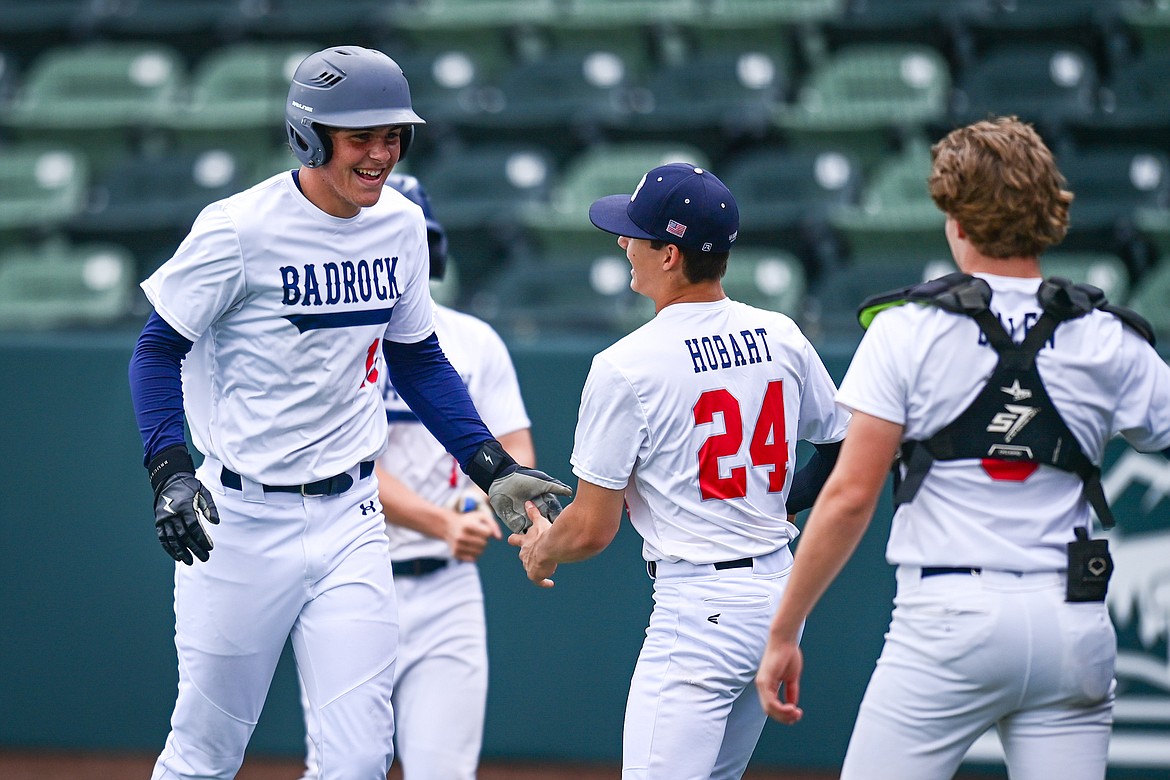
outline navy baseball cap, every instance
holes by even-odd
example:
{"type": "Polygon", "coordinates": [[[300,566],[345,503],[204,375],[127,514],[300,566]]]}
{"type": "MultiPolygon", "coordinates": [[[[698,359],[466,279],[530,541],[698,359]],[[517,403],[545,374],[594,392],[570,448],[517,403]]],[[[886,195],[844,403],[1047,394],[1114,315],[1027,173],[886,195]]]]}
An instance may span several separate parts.
{"type": "Polygon", "coordinates": [[[590,206],[589,215],[591,222],[600,229],[620,236],[663,241],[707,252],[728,252],[737,235],[739,223],[738,207],[729,189],[711,172],[687,163],[670,163],[647,172],[632,195],[619,194],[600,198],[590,206]]]}

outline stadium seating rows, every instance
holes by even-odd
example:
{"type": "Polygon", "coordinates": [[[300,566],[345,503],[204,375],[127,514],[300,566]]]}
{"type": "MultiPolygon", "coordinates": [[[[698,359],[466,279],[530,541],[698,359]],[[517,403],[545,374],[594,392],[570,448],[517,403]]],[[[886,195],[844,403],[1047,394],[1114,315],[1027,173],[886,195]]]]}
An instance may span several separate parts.
{"type": "MultiPolygon", "coordinates": [[[[584,208],[597,195],[626,190],[656,161],[686,159],[717,171],[739,196],[744,221],[728,290],[789,312],[814,334],[852,333],[851,306],[859,291],[926,275],[948,263],[939,214],[925,191],[930,143],[951,127],[993,113],[1015,113],[1035,123],[1054,148],[1077,196],[1062,271],[1106,286],[1117,299],[1149,307],[1146,281],[1166,277],[1170,252],[1170,4],[1163,0],[716,0],[328,0],[311,4],[250,0],[44,0],[36,5],[0,3],[0,267],[62,247],[117,246],[131,256],[129,278],[141,278],[166,257],[204,204],[293,165],[280,128],[288,76],[305,53],[338,40],[382,48],[397,58],[410,79],[415,107],[429,122],[403,166],[423,179],[449,232],[461,282],[453,298],[520,335],[588,327],[621,333],[647,314],[629,294],[615,243],[588,224],[584,208]],[[518,282],[548,305],[513,322],[499,302],[518,282]]],[[[95,307],[89,321],[124,323],[142,315],[134,296],[108,297],[125,307],[95,307]]]]}

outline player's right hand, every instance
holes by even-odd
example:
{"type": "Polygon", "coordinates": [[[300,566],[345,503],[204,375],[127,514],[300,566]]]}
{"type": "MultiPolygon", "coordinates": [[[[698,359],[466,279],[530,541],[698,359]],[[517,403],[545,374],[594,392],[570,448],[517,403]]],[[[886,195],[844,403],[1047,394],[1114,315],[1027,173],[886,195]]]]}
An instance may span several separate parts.
{"type": "Polygon", "coordinates": [[[158,489],[155,502],[155,522],[158,538],[165,551],[176,561],[189,565],[193,564],[193,556],[204,562],[208,560],[213,543],[204,526],[204,521],[218,525],[220,519],[211,495],[192,473],[181,472],[169,476],[158,489]]]}
{"type": "Polygon", "coordinates": [[[799,706],[800,680],[803,664],[802,652],[795,641],[779,641],[772,637],[768,643],[756,677],[756,686],[762,708],[772,718],[789,726],[802,719],[803,711],[799,706]]]}

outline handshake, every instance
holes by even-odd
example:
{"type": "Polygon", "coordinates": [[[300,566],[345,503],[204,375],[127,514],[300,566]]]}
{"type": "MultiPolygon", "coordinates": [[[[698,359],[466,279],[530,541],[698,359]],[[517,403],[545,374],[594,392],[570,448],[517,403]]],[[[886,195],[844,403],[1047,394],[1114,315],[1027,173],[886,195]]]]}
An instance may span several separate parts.
{"type": "Polygon", "coordinates": [[[557,496],[572,496],[572,490],[560,481],[538,470],[519,466],[503,449],[498,441],[490,440],[483,444],[473,457],[466,469],[468,476],[487,493],[489,502],[496,514],[513,533],[522,534],[532,525],[524,509],[525,501],[533,501],[542,515],[553,522],[563,509],[557,496]]]}

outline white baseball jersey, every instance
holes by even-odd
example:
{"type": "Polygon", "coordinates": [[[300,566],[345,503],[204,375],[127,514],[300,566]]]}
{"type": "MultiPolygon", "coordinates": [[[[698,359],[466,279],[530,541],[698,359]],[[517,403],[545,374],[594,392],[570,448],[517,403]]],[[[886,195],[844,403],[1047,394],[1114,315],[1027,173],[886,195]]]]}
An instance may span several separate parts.
{"type": "Polygon", "coordinates": [[[810,343],[788,316],[725,299],[713,302],[673,304],[663,309],[653,320],[595,356],[583,392],[571,463],[577,477],[608,489],[625,489],[627,512],[644,541],[645,559],[707,563],[768,554],[787,544],[799,531],[786,520],[785,504],[796,460],[796,442],[801,438],[818,444],[843,439],[850,415],[834,403],[835,385],[810,343]]]}
{"type": "MultiPolygon", "coordinates": [[[[434,317],[435,331],[445,354],[464,382],[485,424],[495,437],[530,427],[513,364],[504,342],[488,324],[474,317],[436,304],[434,317]]],[[[380,465],[408,485],[423,498],[435,505],[453,507],[460,495],[474,486],[456,461],[428,431],[388,382],[385,389],[386,418],[389,422],[388,445],[380,460],[380,465]]],[[[398,525],[387,524],[392,557],[397,560],[425,557],[450,558],[450,549],[446,542],[398,525]]]]}
{"type": "Polygon", "coordinates": [[[141,285],[160,316],[195,345],[183,364],[185,408],[196,448],[238,473],[265,484],[291,485],[330,477],[378,455],[386,443],[380,378],[384,373],[381,338],[414,343],[433,331],[424,221],[419,207],[391,188],[385,188],[378,203],[349,219],[323,213],[302,195],[287,171],[204,209],[173,257],[141,285]]]}
{"type": "MultiPolygon", "coordinates": [[[[1090,513],[1078,475],[1042,465],[1024,480],[993,480],[977,460],[935,461],[915,499],[897,509],[886,554],[890,563],[926,566],[971,566],[1014,571],[1059,570],[1067,566],[1066,544],[1074,538],[1073,528],[1088,525],[1090,513]]],[[[928,305],[905,305],[882,312],[870,326],[841,385],[838,400],[852,409],[905,426],[905,440],[929,438],[962,412],[982,388],[998,359],[971,318],[950,314],[928,305]]],[[[1100,465],[1107,441],[1119,432],[1138,450],[1153,451],[1170,446],[1170,369],[1144,340],[1111,314],[1097,311],[1059,325],[1049,345],[1038,352],[1037,365],[1051,399],[1090,460],[1100,465]]],[[[1042,312],[1035,295],[1041,279],[976,274],[992,286],[991,307],[1018,343],[1042,312]]]]}

